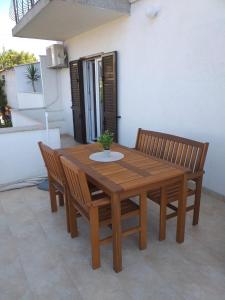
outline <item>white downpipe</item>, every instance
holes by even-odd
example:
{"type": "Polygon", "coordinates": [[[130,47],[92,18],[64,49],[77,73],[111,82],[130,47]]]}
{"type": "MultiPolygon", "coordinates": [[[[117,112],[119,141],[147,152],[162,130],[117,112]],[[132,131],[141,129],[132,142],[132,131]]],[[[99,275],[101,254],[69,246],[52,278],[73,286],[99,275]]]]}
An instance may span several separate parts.
{"type": "Polygon", "coordinates": [[[49,126],[48,117],[48,113],[46,110],[45,115],[45,121],[46,125],[45,123],[46,127],[46,142],[48,146],[49,144],[49,126]]]}

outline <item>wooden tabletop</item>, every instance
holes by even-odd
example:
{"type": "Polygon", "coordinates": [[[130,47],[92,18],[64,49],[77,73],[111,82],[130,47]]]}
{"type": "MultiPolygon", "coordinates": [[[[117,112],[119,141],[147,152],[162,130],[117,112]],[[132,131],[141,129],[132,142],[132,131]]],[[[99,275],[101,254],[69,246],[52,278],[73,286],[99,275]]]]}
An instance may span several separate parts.
{"type": "Polygon", "coordinates": [[[183,168],[162,160],[152,157],[147,156],[140,152],[117,144],[112,145],[112,151],[117,151],[124,154],[124,158],[120,161],[105,163],[96,162],[89,159],[90,154],[97,152],[102,151],[100,145],[96,144],[91,144],[87,145],[82,145],[71,148],[59,149],[58,153],[65,156],[76,163],[82,168],[89,178],[94,184],[98,183],[102,189],[110,194],[113,193],[127,194],[128,190],[132,195],[132,190],[143,187],[145,191],[147,187],[154,186],[155,189],[157,184],[183,175],[188,172],[188,169],[183,168]]]}

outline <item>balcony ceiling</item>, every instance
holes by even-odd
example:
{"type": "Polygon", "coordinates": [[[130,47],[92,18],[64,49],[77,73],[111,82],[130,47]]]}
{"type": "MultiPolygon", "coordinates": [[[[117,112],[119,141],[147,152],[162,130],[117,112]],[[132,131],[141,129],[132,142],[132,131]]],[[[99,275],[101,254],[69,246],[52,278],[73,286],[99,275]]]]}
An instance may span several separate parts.
{"type": "Polygon", "coordinates": [[[13,29],[13,36],[19,37],[43,39],[49,40],[64,41],[73,37],[79,34],[90,30],[125,15],[129,15],[130,9],[130,3],[126,0],[113,0],[109,1],[89,0],[40,0],[17,24],[13,29]]]}

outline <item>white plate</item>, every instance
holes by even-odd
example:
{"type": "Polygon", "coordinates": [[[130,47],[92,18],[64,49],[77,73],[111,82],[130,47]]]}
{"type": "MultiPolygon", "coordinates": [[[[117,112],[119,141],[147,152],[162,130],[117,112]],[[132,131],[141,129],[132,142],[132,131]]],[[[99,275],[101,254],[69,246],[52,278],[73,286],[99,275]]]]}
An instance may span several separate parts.
{"type": "Polygon", "coordinates": [[[119,152],[110,151],[110,153],[106,153],[102,151],[103,152],[97,152],[90,155],[89,158],[94,161],[101,162],[112,162],[120,160],[124,158],[124,154],[123,154],[119,152]]]}

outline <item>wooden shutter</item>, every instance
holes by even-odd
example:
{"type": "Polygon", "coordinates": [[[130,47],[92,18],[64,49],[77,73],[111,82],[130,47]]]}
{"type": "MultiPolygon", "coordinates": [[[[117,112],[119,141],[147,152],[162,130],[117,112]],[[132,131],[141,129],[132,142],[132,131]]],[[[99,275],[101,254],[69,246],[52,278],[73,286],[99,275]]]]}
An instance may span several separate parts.
{"type": "Polygon", "coordinates": [[[118,141],[118,137],[117,114],[117,52],[111,52],[113,53],[108,53],[103,55],[102,57],[103,87],[103,99],[104,103],[103,107],[104,119],[104,130],[109,130],[114,133],[114,139],[116,143],[118,141]]]}
{"type": "Polygon", "coordinates": [[[74,61],[70,62],[70,70],[71,84],[72,106],[73,117],[74,127],[74,137],[77,142],[82,143],[86,143],[86,135],[85,114],[84,94],[83,79],[83,71],[82,62],[83,61],[79,60],[78,61],[74,61]]]}

